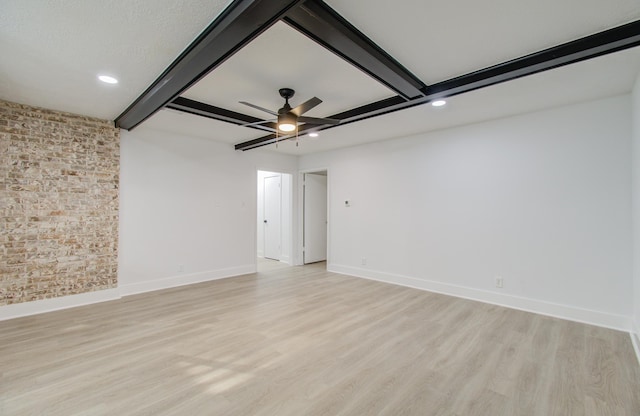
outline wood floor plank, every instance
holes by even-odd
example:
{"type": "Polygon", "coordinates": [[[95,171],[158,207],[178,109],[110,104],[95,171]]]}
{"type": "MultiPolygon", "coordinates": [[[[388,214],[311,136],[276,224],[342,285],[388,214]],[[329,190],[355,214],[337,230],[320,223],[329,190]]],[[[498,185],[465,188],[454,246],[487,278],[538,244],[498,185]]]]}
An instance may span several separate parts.
{"type": "Polygon", "coordinates": [[[0,322],[0,414],[5,415],[277,415],[428,415],[433,416],[506,415],[594,415],[640,415],[640,371],[628,334],[610,330],[427,292],[327,272],[322,263],[299,267],[284,267],[280,262],[262,262],[259,273],[127,297],[121,300],[0,322]]]}

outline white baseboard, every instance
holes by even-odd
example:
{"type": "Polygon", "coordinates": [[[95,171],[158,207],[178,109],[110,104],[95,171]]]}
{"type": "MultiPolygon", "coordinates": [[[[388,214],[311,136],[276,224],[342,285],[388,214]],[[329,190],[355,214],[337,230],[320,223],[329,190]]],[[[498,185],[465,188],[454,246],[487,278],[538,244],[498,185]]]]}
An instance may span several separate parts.
{"type": "Polygon", "coordinates": [[[0,321],[65,309],[119,299],[124,296],[164,289],[247,274],[256,272],[256,264],[190,274],[120,286],[114,289],[109,289],[68,296],[0,306],[0,321]]]}
{"type": "MultiPolygon", "coordinates": [[[[346,266],[329,264],[327,271],[409,287],[458,297],[564,319],[630,332],[636,354],[640,363],[640,328],[627,317],[541,301],[427,280],[346,266]]],[[[119,299],[121,296],[125,296],[225,278],[256,272],[256,264],[170,277],[162,279],[125,285],[115,289],[109,289],[62,297],[8,305],[0,307],[0,321],[21,317],[119,299]]]]}
{"type": "Polygon", "coordinates": [[[434,292],[515,309],[563,319],[629,332],[631,325],[630,317],[585,309],[510,295],[428,280],[347,266],[331,264],[327,266],[327,271],[363,278],[434,292]]]}
{"type": "Polygon", "coordinates": [[[640,364],[640,323],[636,322],[632,322],[632,328],[630,334],[632,342],[639,364],[640,364]]]}
{"type": "Polygon", "coordinates": [[[256,273],[256,264],[228,268],[169,277],[160,279],[134,283],[119,286],[120,292],[122,296],[126,296],[176,287],[192,284],[247,274],[256,273]]]}
{"type": "Polygon", "coordinates": [[[73,295],[8,305],[0,307],[0,321],[21,317],[33,315],[81,306],[120,299],[120,291],[116,288],[114,289],[107,289],[73,295]]]}

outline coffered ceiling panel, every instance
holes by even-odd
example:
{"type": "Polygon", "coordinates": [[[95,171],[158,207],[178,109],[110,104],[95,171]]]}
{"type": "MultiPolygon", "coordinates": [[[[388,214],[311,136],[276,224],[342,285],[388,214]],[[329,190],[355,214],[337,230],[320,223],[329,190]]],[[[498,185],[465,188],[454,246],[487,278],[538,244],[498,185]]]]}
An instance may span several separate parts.
{"type": "Polygon", "coordinates": [[[187,98],[261,118],[271,118],[268,114],[239,103],[245,101],[276,111],[285,103],[278,93],[279,88],[293,88],[296,92],[290,103],[293,107],[315,96],[323,100],[321,104],[304,115],[315,117],[323,117],[395,95],[384,86],[361,71],[284,23],[279,22],[250,43],[217,68],[182,95],[187,98]]]}
{"type": "Polygon", "coordinates": [[[358,0],[326,0],[327,3],[425,82],[431,84],[494,65],[640,19],[640,2],[636,0],[538,0],[534,1],[516,0],[490,0],[486,1],[464,0],[449,1],[433,0],[405,0],[401,2],[358,0]]]}

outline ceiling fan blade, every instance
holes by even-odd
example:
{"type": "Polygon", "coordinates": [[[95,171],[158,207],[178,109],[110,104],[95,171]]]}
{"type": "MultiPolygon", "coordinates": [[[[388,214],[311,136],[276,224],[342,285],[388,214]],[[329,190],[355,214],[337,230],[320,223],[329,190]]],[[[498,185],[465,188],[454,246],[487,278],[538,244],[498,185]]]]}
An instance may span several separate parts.
{"type": "Polygon", "coordinates": [[[279,114],[271,110],[246,102],[242,101],[238,102],[240,103],[256,109],[266,112],[272,115],[276,116],[279,114]]]}
{"type": "Polygon", "coordinates": [[[241,124],[238,126],[244,127],[258,125],[277,121],[274,119],[271,119],[267,120],[263,120],[255,122],[249,123],[241,124]]]}
{"type": "Polygon", "coordinates": [[[342,120],[327,118],[320,118],[310,117],[300,116],[302,117],[298,117],[298,121],[301,122],[312,124],[328,124],[335,125],[339,124],[342,120]]]}
{"type": "Polygon", "coordinates": [[[293,110],[289,111],[297,116],[300,116],[306,112],[310,110],[321,103],[323,101],[316,97],[314,97],[292,109],[293,110]]]}

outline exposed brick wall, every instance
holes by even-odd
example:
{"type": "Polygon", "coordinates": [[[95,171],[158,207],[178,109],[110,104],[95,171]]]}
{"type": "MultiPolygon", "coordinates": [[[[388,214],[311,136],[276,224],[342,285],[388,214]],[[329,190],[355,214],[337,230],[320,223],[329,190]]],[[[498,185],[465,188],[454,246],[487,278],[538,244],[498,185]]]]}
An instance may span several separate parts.
{"type": "Polygon", "coordinates": [[[117,287],[118,198],[119,174],[119,131],[109,121],[69,114],[7,102],[0,100],[0,305],[11,304],[117,287]]]}

